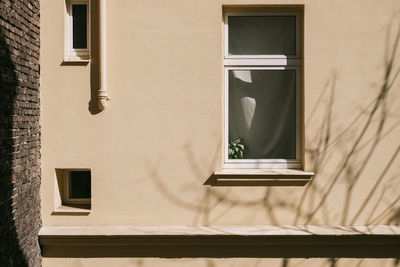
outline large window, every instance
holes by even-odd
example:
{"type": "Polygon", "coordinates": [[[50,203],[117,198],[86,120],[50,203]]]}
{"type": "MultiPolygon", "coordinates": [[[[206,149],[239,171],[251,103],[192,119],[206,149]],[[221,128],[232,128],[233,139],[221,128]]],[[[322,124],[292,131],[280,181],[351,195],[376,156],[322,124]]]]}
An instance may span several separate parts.
{"type": "Polygon", "coordinates": [[[224,57],[225,79],[225,168],[301,168],[301,77],[302,65],[300,41],[300,15],[296,12],[225,12],[225,53],[224,57]]]}

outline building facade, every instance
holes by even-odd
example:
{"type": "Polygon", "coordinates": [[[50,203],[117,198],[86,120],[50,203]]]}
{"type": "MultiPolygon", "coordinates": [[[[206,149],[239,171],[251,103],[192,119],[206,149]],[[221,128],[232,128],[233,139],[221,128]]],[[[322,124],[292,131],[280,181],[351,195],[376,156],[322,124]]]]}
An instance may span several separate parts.
{"type": "Polygon", "coordinates": [[[397,266],[400,251],[399,140],[399,73],[400,5],[399,1],[387,1],[245,0],[236,1],[126,0],[41,0],[40,5],[40,21],[41,227],[39,238],[42,246],[43,266],[382,266],[397,266]]]}

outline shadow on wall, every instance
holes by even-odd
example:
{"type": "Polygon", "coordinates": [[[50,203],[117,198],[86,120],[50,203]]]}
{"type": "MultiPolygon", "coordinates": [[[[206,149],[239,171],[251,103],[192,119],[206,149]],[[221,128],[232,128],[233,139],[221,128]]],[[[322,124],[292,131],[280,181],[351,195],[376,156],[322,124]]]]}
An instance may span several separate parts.
{"type": "Polygon", "coordinates": [[[91,114],[95,115],[101,112],[99,108],[98,96],[98,92],[100,84],[100,74],[99,76],[100,68],[100,53],[99,46],[100,42],[99,33],[100,29],[99,28],[100,23],[99,20],[99,1],[91,1],[90,7],[91,9],[91,31],[90,29],[91,37],[91,45],[90,52],[91,50],[90,69],[90,100],[88,104],[88,109],[91,114]]]}
{"type": "Polygon", "coordinates": [[[99,105],[98,96],[98,92],[100,85],[100,47],[99,48],[100,41],[99,34],[100,30],[99,25],[100,25],[99,16],[99,0],[95,0],[90,2],[90,29],[89,33],[91,42],[90,43],[90,62],[82,61],[83,62],[75,61],[70,62],[66,61],[62,61],[60,65],[65,67],[70,66],[75,66],[90,67],[90,98],[88,104],[88,111],[93,115],[99,114],[103,110],[100,110],[99,105]]]}
{"type": "MultiPolygon", "coordinates": [[[[331,74],[307,121],[315,123],[312,116],[319,112],[324,114],[315,136],[309,138],[306,154],[312,164],[311,168],[316,174],[312,180],[304,189],[300,199],[284,199],[275,204],[271,199],[277,188],[267,187],[262,198],[244,201],[230,193],[230,188],[226,189],[224,193],[212,187],[207,187],[197,199],[203,201],[191,202],[179,196],[181,192],[169,187],[158,170],[160,166],[153,166],[151,176],[159,191],[164,195],[166,199],[185,209],[195,211],[196,217],[195,224],[211,225],[218,222],[218,217],[209,218],[211,211],[220,204],[227,207],[226,213],[237,206],[252,207],[263,207],[269,220],[276,225],[280,225],[280,219],[274,215],[273,209],[285,209],[293,215],[293,225],[323,224],[328,225],[349,225],[360,224],[365,225],[399,223],[400,207],[396,207],[400,202],[400,195],[389,203],[383,201],[383,196],[392,186],[400,184],[398,167],[395,163],[400,153],[400,141],[391,144],[385,152],[390,155],[385,162],[375,166],[380,169],[369,192],[365,192],[360,206],[351,215],[348,209],[351,205],[353,191],[365,174],[365,170],[368,165],[374,164],[374,157],[379,157],[379,151],[382,147],[385,139],[392,136],[400,125],[398,102],[397,95],[391,94],[394,86],[399,86],[400,66],[399,60],[400,56],[400,16],[395,20],[391,21],[388,26],[388,33],[385,42],[385,54],[383,72],[383,80],[379,82],[375,95],[370,103],[365,104],[365,98],[361,97],[363,107],[358,114],[351,114],[354,119],[347,125],[340,125],[342,130],[338,132],[339,126],[333,124],[339,122],[334,120],[335,103],[338,75],[335,71],[331,74]],[[333,188],[346,184],[345,193],[340,192],[340,196],[345,199],[340,220],[334,221],[319,215],[327,213],[327,201],[330,197],[334,197],[333,188]],[[328,166],[334,166],[334,172],[329,174],[323,171],[328,166]],[[331,161],[335,153],[340,153],[340,161],[331,161]],[[368,211],[367,219],[360,220],[361,215],[368,211]],[[393,36],[393,28],[397,29],[393,36]]],[[[218,156],[218,149],[216,155],[210,155],[210,165],[206,174],[203,167],[205,162],[199,160],[191,145],[188,143],[182,148],[194,177],[203,182],[214,169],[213,164],[218,156]]]]}
{"type": "Polygon", "coordinates": [[[2,25],[0,28],[0,117],[0,235],[0,266],[28,266],[27,261],[22,251],[20,244],[15,223],[13,209],[13,200],[17,192],[13,190],[16,179],[12,172],[14,150],[12,137],[13,121],[12,117],[13,113],[13,108],[16,96],[16,89],[18,82],[15,72],[16,70],[14,65],[10,58],[10,52],[4,38],[2,25]]]}
{"type": "MultiPolygon", "coordinates": [[[[324,115],[315,136],[310,136],[309,146],[306,151],[316,175],[311,183],[304,187],[301,195],[287,197],[290,192],[299,192],[299,189],[285,188],[287,194],[282,194],[282,189],[270,187],[262,189],[262,196],[244,200],[233,188],[202,187],[203,183],[214,169],[214,165],[220,155],[220,143],[216,142],[216,152],[207,158],[207,163],[197,155],[195,149],[188,142],[183,148],[183,153],[194,178],[181,188],[176,188],[168,185],[167,178],[161,170],[162,165],[148,166],[151,171],[150,176],[160,194],[168,201],[174,205],[193,214],[193,225],[215,225],[227,223],[222,219],[229,214],[238,214],[238,210],[248,209],[248,224],[252,224],[251,218],[265,216],[265,222],[269,224],[282,225],[283,221],[287,222],[289,217],[293,225],[346,225],[400,224],[400,196],[388,199],[384,199],[387,193],[400,185],[399,175],[393,174],[399,168],[395,164],[400,152],[400,141],[393,143],[386,153],[390,154],[386,161],[375,166],[380,173],[367,182],[373,185],[356,197],[362,200],[355,203],[353,194],[365,177],[372,178],[364,173],[365,169],[373,163],[374,158],[379,156],[379,152],[386,138],[391,137],[400,124],[400,117],[392,115],[400,111],[395,109],[398,104],[391,94],[400,74],[399,62],[395,62],[399,57],[400,26],[393,36],[389,28],[385,45],[385,54],[382,80],[376,88],[376,93],[371,103],[362,102],[363,108],[358,114],[349,114],[354,119],[347,125],[341,125],[343,130],[338,132],[335,119],[335,101],[337,88],[338,74],[333,71],[322,91],[320,98],[316,102],[312,115],[322,111],[324,115]],[[335,202],[339,198],[344,200],[340,215],[333,218],[327,202],[335,202]],[[341,154],[339,162],[331,159],[338,157],[337,153],[341,154]],[[335,172],[326,172],[328,166],[335,172]],[[187,199],[188,192],[193,195],[187,199]],[[324,101],[328,105],[321,105],[324,101]],[[340,187],[339,191],[333,190],[340,187]],[[252,211],[254,216],[249,215],[252,211]]],[[[342,259],[335,259],[335,250],[327,257],[325,266],[339,266],[342,259]]],[[[280,266],[291,266],[293,259],[283,258],[280,266]]],[[[206,266],[217,266],[213,259],[204,259],[206,266]]],[[[388,28],[398,26],[399,21],[390,23],[388,28]]],[[[250,266],[264,266],[256,260],[250,266]]],[[[363,265],[363,258],[352,264],[363,265]]],[[[152,256],[157,258],[158,251],[152,251],[152,256]]],[[[307,122],[313,121],[315,126],[314,117],[308,117],[307,122]]],[[[264,257],[263,251],[253,257],[264,257]]],[[[393,260],[393,266],[398,266],[399,260],[393,260]]],[[[140,262],[141,267],[147,265],[145,260],[140,262]]],[[[158,256],[169,257],[161,253],[161,250],[158,256]]],[[[92,88],[92,100],[95,92],[92,88]]],[[[181,253],[179,257],[186,257],[181,253]]]]}
{"type": "MultiPolygon", "coordinates": [[[[263,213],[268,224],[281,225],[291,217],[293,225],[366,225],[389,224],[400,225],[400,195],[393,190],[400,186],[398,162],[400,150],[400,140],[394,137],[400,124],[398,94],[392,92],[399,86],[400,64],[400,18],[398,14],[388,23],[384,51],[383,78],[376,86],[374,99],[369,103],[365,103],[365,96],[360,96],[362,108],[358,113],[349,114],[353,121],[346,125],[335,119],[335,104],[338,76],[337,71],[331,74],[307,120],[315,125],[317,123],[312,116],[319,112],[324,114],[315,136],[309,137],[306,153],[316,175],[297,198],[282,196],[282,189],[270,187],[265,189],[262,197],[244,200],[230,188],[224,189],[208,187],[201,191],[190,191],[197,196],[195,201],[191,201],[184,197],[188,188],[199,189],[193,183],[202,183],[211,173],[204,173],[204,161],[199,160],[190,143],[185,145],[184,152],[194,176],[199,179],[190,183],[182,190],[168,186],[167,180],[159,170],[161,166],[153,166],[151,176],[157,188],[167,201],[194,213],[194,224],[216,225],[222,222],[223,217],[238,208],[248,208],[254,212],[254,218],[263,213]],[[334,216],[327,203],[342,203],[341,213],[334,216]],[[373,165],[378,174],[372,177],[366,170],[373,165]],[[381,154],[384,147],[386,155],[385,162],[375,163],[376,159],[383,159],[381,154]],[[356,187],[364,183],[370,184],[369,189],[361,190],[356,187]],[[388,138],[395,141],[388,145],[388,138]]],[[[327,266],[338,266],[340,260],[332,258],[327,261],[327,266]]],[[[288,266],[290,259],[283,259],[281,266],[288,266]]],[[[392,266],[399,266],[399,261],[395,260],[392,266]]],[[[209,172],[213,172],[213,163],[211,163],[209,172]]],[[[285,189],[287,194],[292,189],[285,189]]],[[[214,266],[209,261],[207,265],[214,266]]],[[[336,254],[332,250],[332,257],[336,254]]],[[[358,263],[361,267],[363,261],[358,263]]]]}

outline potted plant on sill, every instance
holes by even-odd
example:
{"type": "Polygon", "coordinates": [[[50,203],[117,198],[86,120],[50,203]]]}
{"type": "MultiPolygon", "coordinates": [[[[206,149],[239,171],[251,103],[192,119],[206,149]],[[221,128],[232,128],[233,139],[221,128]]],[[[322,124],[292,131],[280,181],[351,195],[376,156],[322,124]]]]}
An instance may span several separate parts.
{"type": "Polygon", "coordinates": [[[237,138],[237,139],[229,141],[228,144],[228,158],[231,159],[243,159],[243,158],[245,151],[245,144],[244,146],[243,141],[241,138],[237,138]]]}

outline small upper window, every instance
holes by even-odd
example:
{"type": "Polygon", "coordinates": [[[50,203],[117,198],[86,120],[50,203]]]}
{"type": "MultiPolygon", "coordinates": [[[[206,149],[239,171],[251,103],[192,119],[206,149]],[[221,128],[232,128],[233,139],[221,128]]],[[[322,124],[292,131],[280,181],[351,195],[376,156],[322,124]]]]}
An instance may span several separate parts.
{"type": "Polygon", "coordinates": [[[67,0],[67,18],[66,41],[66,58],[72,60],[76,60],[83,59],[81,60],[89,59],[90,51],[89,47],[90,45],[90,36],[89,32],[90,17],[89,6],[88,1],[82,0],[67,0]]]}
{"type": "Polygon", "coordinates": [[[225,12],[225,57],[224,61],[225,77],[225,168],[301,168],[301,78],[302,65],[299,34],[300,30],[299,14],[295,12],[225,12]]]}
{"type": "Polygon", "coordinates": [[[72,39],[73,43],[72,48],[75,49],[88,49],[87,44],[87,5],[85,4],[73,4],[72,7],[72,28],[73,34],[72,39]]]}
{"type": "Polygon", "coordinates": [[[229,30],[228,35],[229,55],[283,55],[296,56],[297,52],[296,39],[296,15],[252,15],[254,16],[245,15],[241,16],[228,16],[229,23],[228,28],[229,30]]]}

